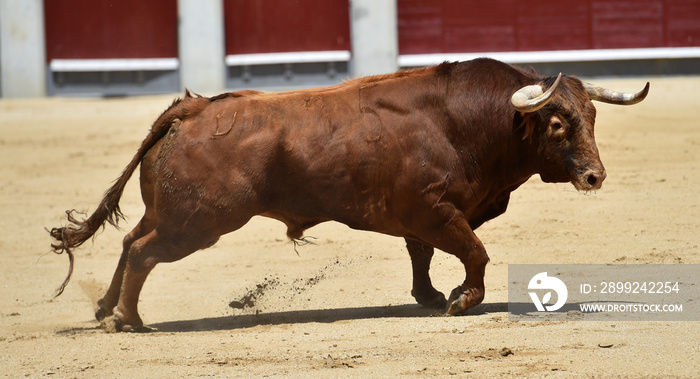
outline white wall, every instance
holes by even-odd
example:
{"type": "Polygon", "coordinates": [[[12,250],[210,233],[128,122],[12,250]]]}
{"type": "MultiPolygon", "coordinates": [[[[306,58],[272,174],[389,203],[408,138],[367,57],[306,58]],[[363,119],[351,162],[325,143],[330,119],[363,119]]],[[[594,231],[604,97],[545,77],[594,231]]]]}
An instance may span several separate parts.
{"type": "Polygon", "coordinates": [[[350,0],[351,35],[352,53],[352,74],[356,77],[370,75],[390,73],[398,69],[397,59],[398,55],[397,8],[396,0],[350,0]]]}
{"type": "Polygon", "coordinates": [[[224,89],[225,83],[225,70],[224,53],[225,55],[223,4],[223,0],[178,0],[178,15],[179,19],[178,32],[180,67],[180,87],[187,88],[195,92],[218,93],[224,89]]]}
{"type": "Polygon", "coordinates": [[[44,33],[43,0],[0,0],[0,94],[4,97],[33,97],[46,96],[46,67],[44,33]]]}

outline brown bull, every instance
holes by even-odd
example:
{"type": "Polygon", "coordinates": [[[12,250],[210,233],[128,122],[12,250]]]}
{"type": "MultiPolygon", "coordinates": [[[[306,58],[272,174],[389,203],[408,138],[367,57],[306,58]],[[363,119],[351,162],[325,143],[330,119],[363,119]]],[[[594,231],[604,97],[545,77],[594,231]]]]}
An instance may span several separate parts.
{"type": "MultiPolygon", "coordinates": [[[[68,252],[72,272],[73,249],[91,237],[106,221],[116,224],[121,216],[118,203],[125,184],[140,163],[141,167],[141,191],[146,210],[139,224],[124,238],[122,255],[107,293],[98,304],[97,319],[115,315],[122,330],[137,330],[144,327],[136,308],[140,292],[149,273],[159,262],[172,262],[214,244],[220,236],[242,227],[252,216],[261,215],[285,222],[289,239],[301,240],[304,230],[321,222],[334,220],[354,228],[404,237],[413,265],[413,295],[420,304],[431,307],[447,307],[447,314],[460,314],[484,300],[484,270],[489,258],[473,229],[506,211],[510,193],[536,173],[546,182],[570,182],[581,192],[599,189],[606,175],[595,144],[593,131],[596,112],[591,100],[631,105],[645,99],[650,84],[637,94],[621,94],[587,84],[572,76],[544,77],[493,60],[481,59],[353,80],[333,87],[273,94],[245,91],[208,98],[186,94],[160,116],[130,163],[88,219],[78,220],[68,211],[69,226],[51,229],[55,253],[68,252]],[[454,255],[465,265],[466,279],[452,293],[449,300],[432,286],[428,272],[434,247],[454,255]]],[[[70,273],[57,293],[61,293],[70,277],[70,273]]]]}

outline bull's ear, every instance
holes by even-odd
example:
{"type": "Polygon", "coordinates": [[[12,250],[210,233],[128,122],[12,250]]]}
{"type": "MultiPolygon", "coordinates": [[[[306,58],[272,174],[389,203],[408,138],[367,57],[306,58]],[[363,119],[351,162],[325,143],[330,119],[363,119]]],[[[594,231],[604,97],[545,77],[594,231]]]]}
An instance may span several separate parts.
{"type": "Polygon", "coordinates": [[[193,97],[202,98],[203,96],[197,93],[193,92],[191,92],[187,87],[185,90],[185,98],[189,98],[193,97]]]}
{"type": "Polygon", "coordinates": [[[518,125],[516,129],[522,133],[522,140],[526,140],[531,139],[534,133],[535,128],[536,124],[536,115],[531,113],[525,113],[523,114],[517,114],[516,119],[517,125],[518,125]]]}
{"type": "Polygon", "coordinates": [[[538,84],[525,86],[514,93],[511,98],[511,102],[515,109],[523,113],[535,112],[543,107],[549,102],[554,91],[559,84],[562,76],[561,72],[552,86],[544,93],[542,86],[538,84]]]}

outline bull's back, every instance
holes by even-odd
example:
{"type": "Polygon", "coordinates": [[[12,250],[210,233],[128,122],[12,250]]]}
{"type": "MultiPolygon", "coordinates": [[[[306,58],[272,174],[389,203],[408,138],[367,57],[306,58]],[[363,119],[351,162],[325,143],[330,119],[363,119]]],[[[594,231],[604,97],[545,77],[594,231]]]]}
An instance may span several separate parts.
{"type": "Polygon", "coordinates": [[[205,203],[221,209],[231,209],[244,203],[248,206],[255,205],[257,212],[279,205],[276,199],[285,198],[296,204],[325,193],[324,188],[333,183],[337,186],[347,175],[343,170],[351,127],[359,121],[346,102],[310,94],[280,96],[268,95],[239,98],[226,98],[213,102],[198,114],[178,122],[149,152],[142,163],[142,183],[153,188],[155,193],[154,200],[172,202],[173,198],[188,203],[205,203]],[[328,180],[325,185],[310,185],[328,180]]]}

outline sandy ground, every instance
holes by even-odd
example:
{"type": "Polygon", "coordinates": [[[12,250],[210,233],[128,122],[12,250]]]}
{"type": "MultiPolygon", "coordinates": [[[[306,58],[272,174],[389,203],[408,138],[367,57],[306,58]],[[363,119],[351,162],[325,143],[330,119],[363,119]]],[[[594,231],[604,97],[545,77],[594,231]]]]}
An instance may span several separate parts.
{"type": "MultiPolygon", "coordinates": [[[[136,179],[131,181],[121,202],[128,219],[121,231],[109,228],[77,250],[74,278],[62,296],[52,301],[53,291],[63,279],[68,267],[67,257],[49,253],[50,238],[44,229],[65,223],[65,209],[92,210],[135,151],[153,121],[175,96],[102,100],[82,99],[0,100],[0,285],[0,375],[15,377],[192,377],[279,376],[306,377],[387,376],[680,377],[697,377],[700,370],[700,322],[509,321],[507,313],[508,263],[635,263],[698,264],[700,239],[700,123],[698,119],[700,77],[687,78],[651,78],[651,93],[643,103],[629,108],[598,104],[597,141],[608,176],[602,190],[591,196],[576,192],[570,184],[544,184],[536,176],[513,194],[508,212],[477,230],[492,259],[486,271],[486,302],[463,317],[446,317],[415,304],[411,294],[410,260],[401,239],[351,230],[343,225],[327,222],[308,231],[317,244],[301,247],[297,256],[281,222],[257,217],[239,231],[222,238],[217,245],[178,262],[158,266],[150,276],[141,297],[140,310],[145,322],[159,331],[147,334],[106,334],[93,317],[94,302],[106,288],[118,260],[122,236],[135,225],[143,211],[136,179]],[[229,304],[253,293],[254,307],[235,309],[229,304]],[[500,354],[507,347],[513,354],[500,354]]],[[[431,273],[436,287],[446,293],[463,280],[463,270],[455,257],[437,252],[431,273]]],[[[640,90],[646,79],[596,81],[602,85],[626,91],[640,90]]]]}

